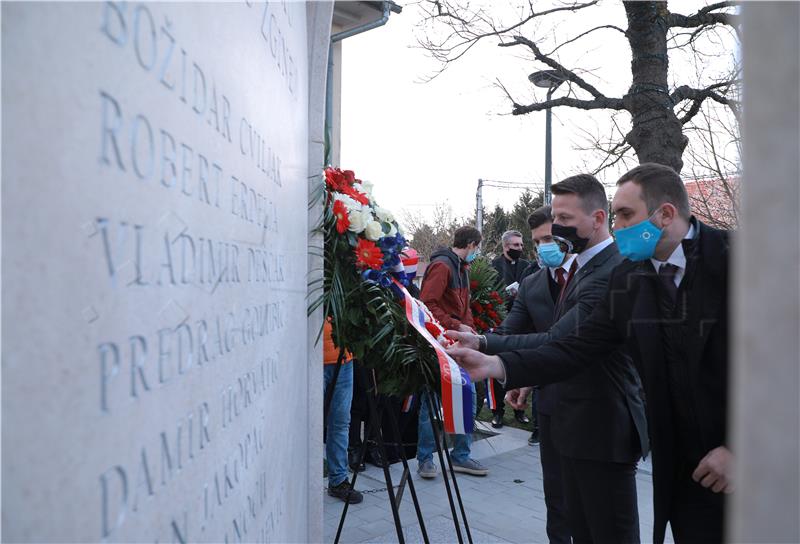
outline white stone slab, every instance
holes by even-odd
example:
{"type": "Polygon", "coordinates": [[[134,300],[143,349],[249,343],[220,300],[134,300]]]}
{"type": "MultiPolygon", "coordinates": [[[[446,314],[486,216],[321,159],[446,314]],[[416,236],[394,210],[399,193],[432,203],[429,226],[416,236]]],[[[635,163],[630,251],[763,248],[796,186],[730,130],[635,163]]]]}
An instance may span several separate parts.
{"type": "Polygon", "coordinates": [[[2,526],[4,541],[101,541],[172,542],[303,541],[306,534],[308,449],[306,289],[308,98],[306,10],[302,3],[58,3],[3,3],[2,8],[3,195],[2,526]]]}

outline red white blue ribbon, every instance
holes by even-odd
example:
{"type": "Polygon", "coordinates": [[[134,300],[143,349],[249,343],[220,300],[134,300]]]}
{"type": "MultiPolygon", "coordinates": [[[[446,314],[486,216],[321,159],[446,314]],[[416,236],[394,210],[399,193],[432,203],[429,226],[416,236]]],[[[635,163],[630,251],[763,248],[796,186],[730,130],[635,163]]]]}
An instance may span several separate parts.
{"type": "Polygon", "coordinates": [[[426,310],[421,302],[413,298],[400,283],[394,280],[397,288],[401,290],[407,319],[412,326],[423,336],[433,348],[437,356],[441,380],[441,390],[442,412],[445,433],[464,434],[472,433],[474,429],[472,387],[468,374],[448,355],[442,346],[425,327],[426,310]]]}
{"type": "Polygon", "coordinates": [[[495,393],[495,381],[491,378],[486,379],[486,386],[487,400],[489,409],[493,411],[497,409],[497,401],[495,393]]]}

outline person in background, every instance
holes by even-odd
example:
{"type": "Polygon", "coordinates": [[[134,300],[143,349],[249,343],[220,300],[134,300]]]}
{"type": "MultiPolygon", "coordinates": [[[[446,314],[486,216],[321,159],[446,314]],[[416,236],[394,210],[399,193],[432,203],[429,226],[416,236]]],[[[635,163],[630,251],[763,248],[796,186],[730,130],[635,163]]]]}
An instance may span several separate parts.
{"type": "Polygon", "coordinates": [[[345,359],[340,367],[335,385],[332,384],[340,352],[334,344],[332,337],[332,326],[329,320],[325,321],[323,334],[324,398],[328,398],[329,388],[333,386],[330,403],[325,419],[326,423],[326,457],[328,469],[328,494],[350,504],[362,503],[363,497],[361,493],[352,488],[348,479],[348,433],[350,421],[350,411],[353,392],[353,364],[349,353],[345,352],[345,359]]]}
{"type": "MultiPolygon", "coordinates": [[[[436,319],[447,329],[452,329],[474,333],[473,320],[470,308],[470,288],[468,265],[480,254],[481,233],[473,227],[465,226],[455,230],[452,247],[434,251],[422,284],[420,298],[426,305],[436,319]]],[[[427,394],[422,394],[418,425],[418,446],[417,450],[418,474],[423,478],[435,478],[439,470],[433,460],[435,441],[431,424],[427,394]]],[[[454,447],[451,454],[453,470],[473,475],[482,476],[488,474],[488,469],[470,457],[471,449],[471,434],[455,434],[454,439],[454,447]]],[[[472,410],[475,405],[475,392],[473,383],[472,396],[472,410]]]]}
{"type": "MultiPolygon", "coordinates": [[[[493,259],[491,263],[498,275],[499,280],[508,297],[506,305],[508,310],[510,310],[517,295],[520,283],[531,271],[530,262],[522,258],[523,248],[523,238],[521,232],[514,230],[504,232],[501,239],[503,253],[493,259]]],[[[494,415],[491,422],[492,427],[500,429],[503,425],[503,419],[505,408],[504,398],[506,391],[496,380],[490,379],[486,381],[486,396],[488,405],[494,415]]],[[[514,417],[520,424],[527,424],[531,421],[525,414],[524,410],[514,409],[514,417]]]]}

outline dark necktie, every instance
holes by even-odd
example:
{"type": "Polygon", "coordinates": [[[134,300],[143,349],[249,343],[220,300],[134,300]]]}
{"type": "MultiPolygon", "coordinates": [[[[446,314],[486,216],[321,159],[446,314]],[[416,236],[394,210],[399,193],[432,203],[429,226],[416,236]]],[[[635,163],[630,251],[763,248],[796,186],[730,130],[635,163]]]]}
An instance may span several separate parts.
{"type": "Polygon", "coordinates": [[[561,267],[556,271],[557,275],[557,280],[561,288],[558,299],[557,305],[560,305],[563,300],[566,290],[577,269],[577,258],[573,259],[573,260],[568,273],[565,278],[564,273],[564,269],[565,268],[561,267]]]}
{"type": "Polygon", "coordinates": [[[675,277],[679,270],[679,267],[670,263],[662,263],[659,268],[658,275],[672,302],[674,303],[677,295],[677,287],[675,283],[675,277]]]}

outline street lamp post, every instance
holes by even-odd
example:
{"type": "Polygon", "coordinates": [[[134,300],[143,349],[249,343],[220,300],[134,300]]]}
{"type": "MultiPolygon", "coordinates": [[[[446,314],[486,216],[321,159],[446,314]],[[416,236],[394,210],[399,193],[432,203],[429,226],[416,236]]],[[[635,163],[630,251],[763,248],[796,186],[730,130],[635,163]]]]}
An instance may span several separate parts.
{"type": "MultiPolygon", "coordinates": [[[[550,106],[546,110],[546,129],[545,152],[545,177],[544,204],[549,205],[551,201],[552,167],[552,140],[551,133],[552,115],[550,106]]],[[[546,70],[532,73],[528,77],[530,82],[539,87],[548,89],[546,100],[550,101],[553,93],[556,89],[564,80],[557,70],[546,70]]]]}

